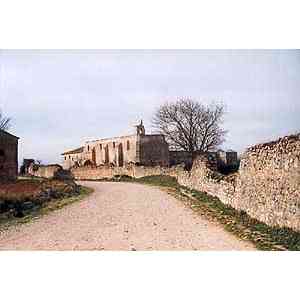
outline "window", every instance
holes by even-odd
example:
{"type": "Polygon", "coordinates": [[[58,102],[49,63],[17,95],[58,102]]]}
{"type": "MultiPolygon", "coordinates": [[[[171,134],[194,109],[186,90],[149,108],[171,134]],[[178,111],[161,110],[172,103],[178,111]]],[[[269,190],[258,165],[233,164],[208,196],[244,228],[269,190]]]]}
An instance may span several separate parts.
{"type": "Polygon", "coordinates": [[[127,150],[130,150],[130,143],[131,142],[127,141],[127,150]]]}
{"type": "Polygon", "coordinates": [[[0,149],[0,163],[4,163],[5,159],[5,154],[4,150],[0,149]]]}
{"type": "Polygon", "coordinates": [[[69,154],[69,159],[71,159],[71,156],[69,154]]]}
{"type": "Polygon", "coordinates": [[[67,157],[65,155],[65,160],[67,160],[67,157]]]}
{"type": "Polygon", "coordinates": [[[115,142],[113,142],[113,148],[115,148],[115,142]]]}
{"type": "Polygon", "coordinates": [[[100,144],[100,150],[102,150],[102,144],[100,144]]]}
{"type": "Polygon", "coordinates": [[[89,144],[87,147],[88,152],[90,149],[89,144]]]}

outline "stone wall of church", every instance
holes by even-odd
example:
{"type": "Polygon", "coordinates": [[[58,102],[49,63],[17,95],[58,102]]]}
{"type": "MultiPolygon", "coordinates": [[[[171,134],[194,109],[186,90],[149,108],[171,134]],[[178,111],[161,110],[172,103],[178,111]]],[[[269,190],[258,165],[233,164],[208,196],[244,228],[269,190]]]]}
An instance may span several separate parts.
{"type": "Polygon", "coordinates": [[[99,140],[95,141],[87,142],[84,147],[83,160],[92,162],[92,164],[97,166],[106,165],[123,166],[132,163],[136,163],[137,141],[137,135],[132,135],[128,136],[125,136],[99,140]]]}

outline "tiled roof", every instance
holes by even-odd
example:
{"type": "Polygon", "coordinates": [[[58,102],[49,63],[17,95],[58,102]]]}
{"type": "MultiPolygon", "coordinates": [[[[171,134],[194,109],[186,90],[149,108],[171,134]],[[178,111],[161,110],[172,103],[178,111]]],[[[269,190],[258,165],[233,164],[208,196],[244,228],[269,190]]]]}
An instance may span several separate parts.
{"type": "Polygon", "coordinates": [[[84,149],[84,147],[81,147],[79,148],[65,152],[66,153],[62,153],[62,155],[66,155],[73,154],[82,153],[84,149]]]}

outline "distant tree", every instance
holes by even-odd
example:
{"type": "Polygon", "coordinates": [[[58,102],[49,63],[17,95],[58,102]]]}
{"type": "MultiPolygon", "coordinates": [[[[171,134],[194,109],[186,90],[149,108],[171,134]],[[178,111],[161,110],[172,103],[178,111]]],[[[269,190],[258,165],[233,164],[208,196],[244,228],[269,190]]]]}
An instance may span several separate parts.
{"type": "Polygon", "coordinates": [[[0,110],[0,129],[3,130],[8,130],[10,128],[11,124],[11,118],[4,116],[4,115],[1,109],[0,110]]]}
{"type": "Polygon", "coordinates": [[[225,111],[225,107],[223,103],[216,103],[209,105],[205,105],[189,98],[182,98],[173,103],[165,103],[158,108],[155,113],[152,120],[152,125],[157,131],[165,136],[168,142],[173,149],[188,151],[192,155],[197,151],[211,151],[224,142],[226,132],[222,127],[223,118],[225,111]]]}

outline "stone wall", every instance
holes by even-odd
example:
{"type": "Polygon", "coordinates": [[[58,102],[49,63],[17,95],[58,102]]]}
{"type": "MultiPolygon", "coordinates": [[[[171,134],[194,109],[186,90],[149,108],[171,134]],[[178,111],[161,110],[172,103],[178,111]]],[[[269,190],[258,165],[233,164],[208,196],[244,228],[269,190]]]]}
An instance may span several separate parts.
{"type": "Polygon", "coordinates": [[[167,175],[176,177],[180,184],[189,188],[206,192],[220,199],[223,203],[231,206],[238,210],[245,211],[252,217],[264,222],[269,225],[274,226],[285,226],[300,231],[300,134],[282,138],[274,142],[257,145],[248,149],[241,159],[241,164],[240,169],[237,173],[227,176],[222,175],[216,172],[215,164],[215,160],[211,157],[207,155],[199,155],[194,161],[191,171],[185,171],[182,165],[170,168],[156,167],[145,167],[133,165],[125,168],[102,167],[92,168],[75,168],[71,170],[76,179],[93,179],[110,178],[116,175],[126,175],[138,178],[153,175],[167,175]]]}
{"type": "Polygon", "coordinates": [[[170,151],[170,166],[181,164],[186,164],[184,165],[191,166],[192,164],[192,157],[190,153],[186,151],[178,151],[172,150],[174,151],[170,151]]]}
{"type": "Polygon", "coordinates": [[[52,178],[58,173],[62,170],[62,168],[61,166],[56,164],[52,165],[41,165],[31,164],[28,170],[28,174],[32,176],[40,177],[45,178],[52,178]]]}
{"type": "Polygon", "coordinates": [[[179,172],[177,175],[178,182],[193,189],[204,191],[219,198],[222,202],[235,208],[246,212],[252,217],[272,226],[285,226],[300,231],[300,134],[282,138],[274,142],[257,145],[248,149],[242,157],[240,169],[238,173],[228,176],[224,176],[211,170],[206,159],[202,157],[198,157],[194,163],[191,172],[179,172]]]}
{"type": "Polygon", "coordinates": [[[83,160],[85,161],[89,160],[92,164],[97,165],[107,165],[112,164],[116,166],[122,166],[128,163],[132,162],[136,162],[136,153],[137,135],[129,135],[131,136],[115,137],[116,138],[103,139],[95,141],[86,142],[82,156],[83,160]]]}
{"type": "Polygon", "coordinates": [[[233,202],[233,206],[240,207],[250,215],[261,220],[270,225],[282,225],[300,230],[300,134],[282,138],[274,142],[257,145],[248,149],[248,151],[243,155],[237,181],[237,196],[233,202]]]}
{"type": "MultiPolygon", "coordinates": [[[[71,171],[75,179],[80,180],[96,180],[106,178],[111,178],[118,175],[124,175],[139,178],[147,176],[158,175],[171,175],[173,168],[166,168],[158,166],[153,167],[149,167],[132,165],[125,167],[113,167],[105,166],[95,167],[91,166],[76,168],[72,168],[71,171]]],[[[174,175],[175,177],[175,172],[174,175]]]]}

